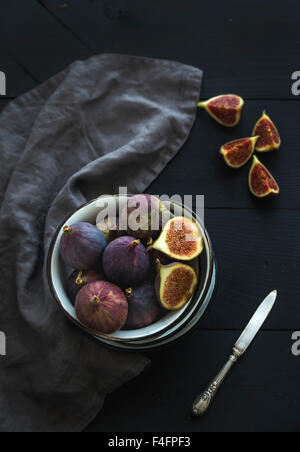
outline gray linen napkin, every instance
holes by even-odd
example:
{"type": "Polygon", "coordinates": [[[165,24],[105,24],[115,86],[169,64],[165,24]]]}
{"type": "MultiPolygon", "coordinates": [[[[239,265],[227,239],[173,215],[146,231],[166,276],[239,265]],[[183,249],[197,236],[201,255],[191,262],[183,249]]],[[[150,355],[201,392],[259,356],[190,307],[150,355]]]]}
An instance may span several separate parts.
{"type": "Polygon", "coordinates": [[[130,193],[143,192],[162,170],[187,139],[195,118],[203,73],[195,68],[174,62],[116,55],[100,55],[83,62],[79,61],[47,82],[8,105],[0,116],[0,197],[1,201],[0,224],[0,329],[7,336],[7,356],[0,356],[0,431],[80,431],[91,422],[103,405],[105,395],[140,373],[149,361],[139,355],[111,351],[97,344],[69,323],[54,303],[49,292],[45,271],[45,260],[50,241],[58,225],[75,208],[99,195],[117,192],[120,186],[127,186],[130,193]]]}

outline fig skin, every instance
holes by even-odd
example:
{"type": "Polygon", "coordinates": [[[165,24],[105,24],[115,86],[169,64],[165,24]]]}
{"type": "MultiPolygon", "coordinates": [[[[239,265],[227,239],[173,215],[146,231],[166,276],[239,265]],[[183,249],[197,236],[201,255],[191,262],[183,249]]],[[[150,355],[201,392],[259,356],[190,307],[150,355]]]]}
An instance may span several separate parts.
{"type": "Polygon", "coordinates": [[[101,231],[91,224],[85,222],[81,222],[70,226],[66,226],[63,228],[63,232],[60,243],[60,253],[62,258],[66,264],[75,269],[88,270],[96,266],[100,259],[107,242],[102,231],[101,231]]]}
{"type": "Polygon", "coordinates": [[[266,167],[260,162],[255,155],[253,158],[253,163],[249,173],[249,188],[253,195],[259,198],[267,197],[267,196],[279,194],[280,190],[278,185],[276,181],[272,175],[266,167]]]}
{"type": "Polygon", "coordinates": [[[155,249],[149,249],[149,254],[151,262],[151,266],[155,268],[157,265],[158,260],[162,265],[167,265],[173,262],[171,258],[162,252],[155,249]]]}
{"type": "Polygon", "coordinates": [[[150,269],[150,259],[146,249],[140,241],[141,240],[128,236],[122,236],[111,242],[104,250],[102,262],[104,272],[109,280],[123,287],[137,286],[143,283],[150,269]]]}
{"type": "Polygon", "coordinates": [[[117,331],[123,327],[126,321],[128,313],[128,305],[127,298],[119,287],[108,282],[102,281],[98,281],[96,282],[90,283],[81,288],[76,298],[75,307],[77,317],[80,322],[92,332],[97,333],[111,334],[117,331]]]}
{"type": "Polygon", "coordinates": [[[278,131],[275,125],[265,111],[264,111],[261,117],[257,122],[254,128],[252,135],[254,136],[258,135],[259,137],[256,144],[256,151],[261,152],[269,152],[275,150],[279,148],[281,144],[281,139],[278,131]]]}
{"type": "Polygon", "coordinates": [[[128,314],[124,329],[137,329],[145,327],[154,323],[157,319],[161,311],[161,308],[157,300],[154,284],[150,282],[146,282],[146,283],[136,288],[130,288],[125,291],[128,301],[128,314]]]}
{"type": "Polygon", "coordinates": [[[110,219],[107,217],[101,221],[96,224],[97,228],[103,232],[108,243],[114,240],[118,237],[119,231],[119,223],[118,218],[110,219]]]}
{"type": "Polygon", "coordinates": [[[154,244],[149,247],[149,249],[155,249],[165,254],[173,260],[188,261],[192,260],[199,256],[203,251],[204,245],[200,230],[195,222],[190,219],[183,217],[174,217],[166,224],[161,234],[154,244]]]}
{"type": "Polygon", "coordinates": [[[89,283],[102,280],[104,279],[104,274],[93,270],[85,270],[83,271],[79,270],[75,270],[69,277],[67,281],[66,290],[68,296],[73,305],[75,304],[75,300],[78,293],[83,286],[89,283]]]}
{"type": "Polygon", "coordinates": [[[128,201],[121,214],[120,220],[121,228],[126,230],[126,235],[139,239],[146,242],[150,239],[154,239],[158,237],[164,225],[169,218],[170,213],[160,200],[160,199],[152,195],[146,194],[138,194],[131,197],[128,201]],[[130,221],[137,222],[139,223],[138,228],[130,227],[130,221]],[[156,229],[150,227],[154,225],[156,229]]]}
{"type": "Polygon", "coordinates": [[[227,94],[214,97],[204,102],[200,102],[197,104],[199,108],[204,108],[216,121],[224,126],[229,127],[233,127],[237,125],[240,121],[241,117],[242,109],[244,105],[244,100],[239,96],[232,94],[227,94]]]}
{"type": "Polygon", "coordinates": [[[164,308],[168,310],[176,310],[180,309],[189,301],[190,301],[195,291],[198,284],[198,279],[195,270],[187,264],[176,262],[165,266],[160,266],[159,272],[156,278],[155,285],[158,300],[162,306],[164,308]]]}
{"type": "Polygon", "coordinates": [[[259,137],[255,136],[256,137],[245,138],[231,141],[225,144],[221,147],[220,152],[228,166],[238,169],[245,165],[251,158],[255,150],[255,144],[259,137]]]}

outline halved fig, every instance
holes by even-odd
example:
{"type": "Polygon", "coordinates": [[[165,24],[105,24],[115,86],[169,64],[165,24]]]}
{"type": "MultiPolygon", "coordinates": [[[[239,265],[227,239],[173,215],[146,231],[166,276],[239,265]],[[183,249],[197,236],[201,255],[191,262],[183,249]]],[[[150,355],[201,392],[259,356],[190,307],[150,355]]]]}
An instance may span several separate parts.
{"type": "Polygon", "coordinates": [[[230,94],[214,97],[204,102],[199,102],[198,105],[199,108],[203,108],[218,122],[223,125],[227,127],[232,127],[238,124],[240,120],[243,106],[245,101],[239,96],[230,94]]]}
{"type": "Polygon", "coordinates": [[[174,217],[167,222],[160,236],[148,249],[154,249],[162,252],[173,259],[187,261],[194,259],[202,253],[204,245],[201,233],[196,223],[190,219],[183,217],[174,217]]]}
{"type": "Polygon", "coordinates": [[[258,138],[258,136],[254,137],[234,140],[227,143],[222,146],[220,151],[223,156],[225,161],[230,167],[235,168],[239,168],[245,165],[249,161],[253,154],[255,149],[255,145],[258,138]]]}
{"type": "Polygon", "coordinates": [[[260,152],[266,152],[271,151],[280,147],[281,143],[281,139],[278,131],[275,125],[265,111],[264,111],[261,117],[257,122],[254,128],[252,135],[255,136],[260,136],[256,143],[256,150],[260,152]]]}
{"type": "Polygon", "coordinates": [[[274,194],[279,194],[280,190],[278,185],[274,178],[264,165],[260,162],[255,155],[253,159],[253,164],[250,170],[249,177],[249,188],[253,195],[260,198],[268,196],[274,194]]]}
{"type": "Polygon", "coordinates": [[[196,289],[198,283],[198,279],[195,270],[187,264],[175,262],[166,266],[160,266],[156,281],[156,288],[158,300],[165,309],[170,310],[177,310],[181,308],[189,301],[190,301],[196,289]]]}

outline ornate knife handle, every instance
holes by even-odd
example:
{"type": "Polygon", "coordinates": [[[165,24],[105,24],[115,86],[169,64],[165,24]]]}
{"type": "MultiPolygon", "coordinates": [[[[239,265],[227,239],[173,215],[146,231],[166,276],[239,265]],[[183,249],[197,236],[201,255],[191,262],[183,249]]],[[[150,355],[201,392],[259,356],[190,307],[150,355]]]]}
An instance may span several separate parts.
{"type": "Polygon", "coordinates": [[[220,372],[205,391],[194,401],[192,411],[195,416],[199,416],[205,413],[209,407],[216,393],[224,380],[233,366],[238,360],[242,355],[241,351],[234,347],[233,352],[228,361],[225,365],[220,372]]]}

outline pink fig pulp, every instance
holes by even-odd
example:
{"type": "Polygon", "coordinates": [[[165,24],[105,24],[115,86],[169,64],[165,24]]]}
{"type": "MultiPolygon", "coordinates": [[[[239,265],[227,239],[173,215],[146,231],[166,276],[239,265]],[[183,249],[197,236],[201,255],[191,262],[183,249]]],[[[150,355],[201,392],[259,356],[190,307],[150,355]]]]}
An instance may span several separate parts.
{"type": "Polygon", "coordinates": [[[225,95],[220,95],[210,99],[204,102],[199,102],[198,105],[199,108],[203,108],[218,122],[223,125],[227,127],[233,127],[238,124],[241,118],[242,109],[244,105],[244,100],[239,96],[232,94],[227,94],[225,95]]]}

